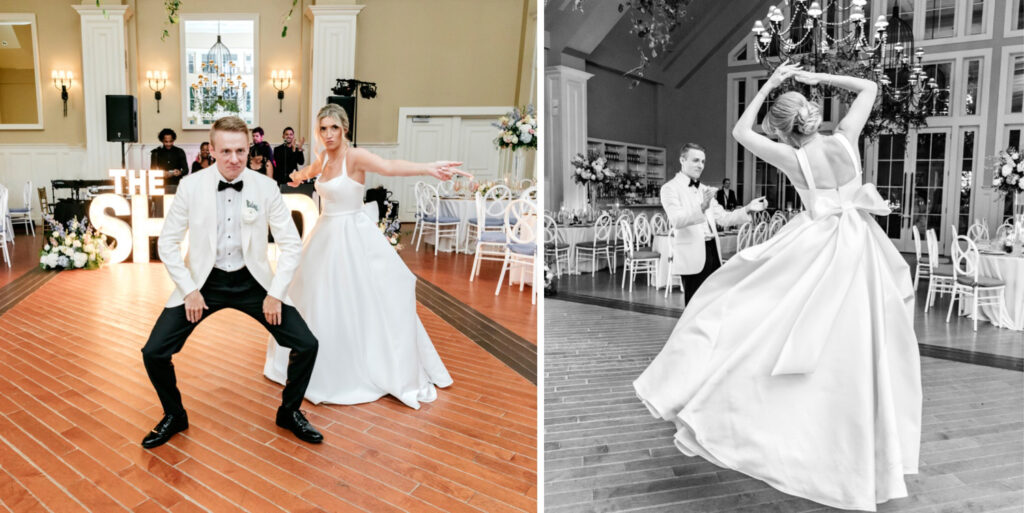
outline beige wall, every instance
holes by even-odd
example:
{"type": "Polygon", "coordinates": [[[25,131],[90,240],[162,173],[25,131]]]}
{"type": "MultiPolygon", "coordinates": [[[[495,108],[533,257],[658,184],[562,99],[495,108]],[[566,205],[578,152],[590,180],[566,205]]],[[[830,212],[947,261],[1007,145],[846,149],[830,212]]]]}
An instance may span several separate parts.
{"type": "Polygon", "coordinates": [[[33,124],[38,122],[37,118],[35,76],[33,70],[4,69],[0,67],[0,123],[23,124],[33,124]]]}
{"type": "MultiPolygon", "coordinates": [[[[356,78],[377,82],[379,96],[371,101],[359,100],[359,142],[396,142],[398,109],[404,106],[510,106],[515,104],[522,52],[524,0],[367,0],[358,18],[356,78]]],[[[532,40],[522,70],[528,82],[532,58],[532,40]]],[[[527,90],[523,102],[530,98],[527,90]]]]}
{"type": "Polygon", "coordinates": [[[39,55],[44,130],[0,130],[0,144],[64,144],[78,146],[85,146],[85,123],[82,103],[81,70],[82,53],[79,16],[71,6],[74,2],[66,0],[0,0],[0,13],[34,13],[36,17],[39,55]],[[69,93],[68,116],[63,118],[60,92],[55,90],[50,79],[50,72],[55,69],[64,69],[72,71],[76,78],[69,93]]]}
{"type": "MultiPolygon", "coordinates": [[[[289,23],[288,36],[281,39],[282,20],[290,5],[290,0],[250,0],[227,7],[222,2],[183,2],[180,14],[209,14],[219,12],[259,13],[259,122],[273,143],[279,141],[283,127],[290,125],[303,131],[311,104],[305,79],[310,65],[311,21],[304,16],[305,8],[312,4],[363,3],[365,7],[358,16],[356,78],[378,82],[378,98],[359,101],[359,142],[364,143],[397,143],[398,107],[451,106],[508,106],[527,103],[536,84],[530,84],[536,28],[536,0],[366,0],[362,2],[300,0],[289,23]],[[276,92],[269,79],[271,69],[291,69],[294,80],[285,93],[284,112],[279,113],[276,92]]],[[[176,130],[182,143],[196,143],[206,139],[207,131],[181,131],[180,24],[168,25],[162,1],[150,0],[103,1],[107,4],[123,3],[132,7],[133,14],[128,23],[129,92],[139,98],[141,143],[156,144],[156,134],[165,126],[176,130]],[[146,70],[167,70],[169,79],[157,114],[155,99],[145,80],[146,70]],[[160,35],[166,27],[170,36],[161,42],[160,35]]],[[[81,34],[79,16],[72,7],[74,0],[0,0],[0,12],[34,12],[37,16],[43,84],[44,131],[0,131],[0,144],[35,143],[85,145],[81,83],[78,77],[71,91],[68,118],[62,118],[59,94],[48,81],[50,69],[69,69],[81,78],[81,34]]],[[[315,99],[315,109],[324,99],[315,99]]]]}

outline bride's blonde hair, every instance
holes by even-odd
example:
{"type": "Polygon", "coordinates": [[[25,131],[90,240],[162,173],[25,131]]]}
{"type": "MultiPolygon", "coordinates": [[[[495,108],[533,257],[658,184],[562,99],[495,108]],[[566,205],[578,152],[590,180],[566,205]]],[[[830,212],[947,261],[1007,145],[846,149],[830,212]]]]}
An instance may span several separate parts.
{"type": "Polygon", "coordinates": [[[822,121],[821,108],[815,103],[810,101],[799,92],[791,91],[778,96],[762,123],[763,132],[770,137],[774,136],[787,143],[797,147],[801,136],[810,136],[817,132],[822,121]]]}
{"type": "MultiPolygon", "coordinates": [[[[345,132],[343,136],[347,141],[350,128],[350,123],[346,112],[341,106],[332,103],[326,105],[320,109],[317,115],[317,126],[319,127],[321,121],[328,117],[332,118],[340,124],[345,132]]],[[[317,137],[320,138],[319,128],[317,131],[317,137]]]]}

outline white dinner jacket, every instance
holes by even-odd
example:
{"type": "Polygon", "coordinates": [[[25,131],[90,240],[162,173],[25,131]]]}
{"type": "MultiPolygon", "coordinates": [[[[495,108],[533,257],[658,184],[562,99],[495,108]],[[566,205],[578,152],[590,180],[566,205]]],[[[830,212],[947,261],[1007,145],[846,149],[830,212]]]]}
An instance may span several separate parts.
{"type": "MultiPolygon", "coordinates": [[[[158,239],[158,253],[176,286],[165,306],[174,307],[184,303],[184,296],[194,290],[201,289],[213,268],[216,256],[217,240],[218,204],[216,195],[219,181],[224,179],[215,165],[185,176],[180,182],[158,239]],[[182,257],[181,243],[188,233],[188,253],[182,257]]],[[[301,247],[301,239],[275,180],[246,168],[241,175],[244,185],[240,195],[240,209],[243,258],[247,269],[269,295],[291,304],[287,296],[287,290],[299,262],[301,247]],[[268,245],[268,227],[280,251],[275,273],[271,269],[267,259],[268,245]],[[248,223],[245,212],[247,204],[255,206],[256,212],[255,219],[248,223]]]]}
{"type": "Polygon", "coordinates": [[[727,212],[712,196],[707,212],[701,210],[703,194],[709,187],[703,184],[695,188],[689,186],[690,179],[679,171],[674,178],[663,185],[660,192],[660,199],[674,233],[672,274],[690,275],[699,273],[705,265],[705,234],[711,235],[710,231],[705,229],[709,217],[714,219],[718,225],[726,227],[739,225],[750,220],[745,207],[727,212]]]}

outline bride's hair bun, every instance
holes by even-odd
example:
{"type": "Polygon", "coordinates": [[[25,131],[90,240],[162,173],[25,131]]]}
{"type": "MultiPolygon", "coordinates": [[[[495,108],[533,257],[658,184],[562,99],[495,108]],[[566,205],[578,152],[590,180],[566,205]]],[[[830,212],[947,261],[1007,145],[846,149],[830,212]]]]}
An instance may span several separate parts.
{"type": "Polygon", "coordinates": [[[813,135],[818,129],[822,121],[821,108],[816,104],[809,101],[801,94],[794,91],[790,91],[778,96],[762,123],[762,129],[768,137],[777,137],[781,141],[792,144],[797,144],[793,140],[793,134],[806,135],[813,135]]]}
{"type": "Polygon", "coordinates": [[[811,135],[816,133],[822,121],[821,111],[817,104],[808,101],[803,107],[798,110],[794,122],[794,131],[804,135],[811,135]]]}

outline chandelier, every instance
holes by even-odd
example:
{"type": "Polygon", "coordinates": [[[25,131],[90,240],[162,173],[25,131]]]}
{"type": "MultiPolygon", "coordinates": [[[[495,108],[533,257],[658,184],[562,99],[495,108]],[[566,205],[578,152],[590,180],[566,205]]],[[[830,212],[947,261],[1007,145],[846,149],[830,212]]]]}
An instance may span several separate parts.
{"type": "Polygon", "coordinates": [[[879,85],[880,105],[875,114],[876,129],[906,133],[908,126],[924,126],[924,118],[934,107],[940,89],[934,77],[928,77],[922,62],[925,50],[915,46],[911,27],[901,18],[898,2],[889,17],[880,14],[871,26],[865,12],[866,0],[850,0],[846,8],[841,0],[826,0],[824,9],[819,1],[793,0],[788,25],[783,26],[786,16],[779,7],[771,5],[765,21],[757,20],[752,28],[756,60],[770,72],[788,60],[803,65],[804,69],[856,76],[874,81],[879,85]]]}
{"type": "Polygon", "coordinates": [[[247,86],[238,71],[229,49],[222,41],[218,25],[218,33],[216,41],[202,60],[200,68],[201,72],[190,86],[192,91],[191,100],[193,110],[200,112],[206,117],[212,118],[214,114],[220,111],[236,113],[240,111],[240,102],[244,99],[247,86]]]}

